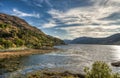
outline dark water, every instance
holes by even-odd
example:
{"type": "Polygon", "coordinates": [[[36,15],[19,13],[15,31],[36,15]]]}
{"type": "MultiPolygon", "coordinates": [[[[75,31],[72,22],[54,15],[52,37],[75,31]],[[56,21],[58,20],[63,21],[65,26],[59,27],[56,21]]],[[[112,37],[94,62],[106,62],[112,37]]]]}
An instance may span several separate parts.
{"type": "MultiPolygon", "coordinates": [[[[120,46],[112,45],[83,45],[71,44],[73,45],[56,46],[56,48],[63,49],[56,52],[52,51],[54,52],[46,54],[33,55],[21,58],[20,60],[19,58],[20,65],[22,69],[16,72],[20,72],[24,74],[24,73],[34,71],[32,70],[46,69],[51,68],[55,70],[67,70],[75,72],[82,72],[85,66],[91,66],[91,64],[95,61],[104,61],[108,63],[109,65],[111,62],[120,61],[120,46]]],[[[111,69],[112,68],[114,72],[119,72],[120,74],[120,68],[112,67],[111,65],[111,69]]]]}

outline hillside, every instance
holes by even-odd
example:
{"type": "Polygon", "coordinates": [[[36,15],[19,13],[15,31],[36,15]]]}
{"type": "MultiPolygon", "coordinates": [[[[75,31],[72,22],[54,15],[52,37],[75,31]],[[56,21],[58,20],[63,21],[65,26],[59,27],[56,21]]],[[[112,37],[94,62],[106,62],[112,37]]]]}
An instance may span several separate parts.
{"type": "Polygon", "coordinates": [[[74,39],[70,41],[69,42],[69,43],[65,40],[66,43],[71,44],[105,44],[116,45],[120,45],[120,33],[116,34],[115,34],[111,36],[103,38],[97,38],[85,37],[81,37],[74,39]]]}
{"type": "Polygon", "coordinates": [[[40,30],[35,27],[32,26],[27,23],[26,21],[15,16],[11,16],[6,14],[0,13],[0,49],[11,48],[21,47],[24,46],[22,47],[32,48],[36,48],[51,47],[55,45],[58,45],[63,44],[65,43],[61,40],[57,38],[50,36],[49,36],[45,34],[40,30]]]}

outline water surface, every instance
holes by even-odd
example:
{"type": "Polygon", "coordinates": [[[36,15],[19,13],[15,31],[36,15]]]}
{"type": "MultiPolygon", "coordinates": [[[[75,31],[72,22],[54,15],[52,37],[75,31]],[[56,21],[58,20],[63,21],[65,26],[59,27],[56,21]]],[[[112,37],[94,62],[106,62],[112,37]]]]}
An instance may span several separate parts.
{"type": "MultiPolygon", "coordinates": [[[[57,48],[62,49],[56,52],[53,51],[52,53],[43,54],[33,55],[21,58],[20,60],[19,58],[20,64],[23,68],[23,69],[19,71],[23,73],[30,72],[34,70],[45,69],[51,68],[55,70],[66,70],[76,72],[83,72],[84,67],[86,66],[90,67],[93,62],[98,61],[104,61],[110,65],[111,61],[112,62],[120,61],[120,46],[114,45],[84,45],[77,44],[73,44],[69,45],[59,46],[54,46],[57,48]]],[[[114,67],[110,67],[112,68],[114,72],[119,72],[120,74],[120,68],[118,67],[119,68],[114,67]]]]}

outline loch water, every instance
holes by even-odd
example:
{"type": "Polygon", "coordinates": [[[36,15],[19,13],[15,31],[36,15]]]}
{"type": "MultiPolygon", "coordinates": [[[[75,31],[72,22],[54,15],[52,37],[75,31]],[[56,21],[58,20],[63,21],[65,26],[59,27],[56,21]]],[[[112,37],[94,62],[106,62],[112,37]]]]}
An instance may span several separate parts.
{"type": "Polygon", "coordinates": [[[120,73],[120,67],[112,67],[111,64],[113,62],[120,61],[120,46],[116,45],[91,45],[75,44],[71,44],[67,45],[57,46],[54,47],[59,49],[58,51],[54,51],[50,53],[44,54],[40,54],[32,55],[20,58],[19,60],[20,62],[20,66],[23,68],[19,70],[16,72],[20,72],[24,74],[28,72],[35,71],[33,70],[49,69],[61,71],[70,71],[80,73],[78,72],[83,72],[83,70],[85,66],[90,67],[91,67],[92,64],[96,61],[104,61],[109,64],[113,71],[113,72],[117,72],[120,73]]]}

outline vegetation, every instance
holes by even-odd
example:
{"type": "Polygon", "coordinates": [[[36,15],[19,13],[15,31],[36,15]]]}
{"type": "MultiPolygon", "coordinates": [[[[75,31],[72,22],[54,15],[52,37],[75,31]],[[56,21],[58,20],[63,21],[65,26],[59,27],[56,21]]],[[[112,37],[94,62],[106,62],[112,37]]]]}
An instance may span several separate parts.
{"type": "Polygon", "coordinates": [[[86,72],[86,74],[85,78],[120,78],[120,74],[116,73],[115,74],[113,73],[112,72],[110,68],[106,63],[101,61],[99,61],[95,62],[92,66],[92,68],[90,71],[89,68],[86,67],[84,71],[86,72]]]}
{"type": "Polygon", "coordinates": [[[87,66],[84,71],[85,71],[86,74],[84,75],[79,74],[75,74],[68,72],[61,72],[63,73],[59,72],[53,72],[45,70],[40,71],[36,71],[28,73],[24,75],[18,74],[15,76],[13,77],[12,75],[12,78],[120,78],[120,74],[116,73],[112,73],[112,71],[108,65],[104,62],[100,61],[98,61],[93,64],[91,69],[90,70],[87,66]]]}
{"type": "Polygon", "coordinates": [[[0,49],[4,49],[14,47],[19,47],[24,46],[30,48],[34,48],[39,49],[37,48],[51,47],[58,44],[64,44],[64,42],[56,38],[49,36],[46,35],[42,33],[40,33],[26,29],[21,29],[16,27],[15,29],[13,26],[7,26],[7,25],[3,23],[4,24],[0,24],[0,32],[1,30],[0,37],[0,47],[1,45],[0,49]]]}
{"type": "Polygon", "coordinates": [[[38,71],[26,74],[27,75],[20,75],[20,74],[15,77],[12,76],[12,77],[9,78],[83,78],[83,76],[82,75],[74,74],[71,73],[66,71],[66,72],[61,73],[59,72],[52,72],[45,70],[47,71],[38,71]]]}
{"type": "Polygon", "coordinates": [[[10,25],[3,23],[5,24],[0,24],[0,28],[5,28],[9,26],[10,25]]]}
{"type": "Polygon", "coordinates": [[[14,43],[9,40],[6,40],[2,38],[0,38],[0,43],[1,45],[0,49],[8,48],[13,47],[14,43]]]}
{"type": "Polygon", "coordinates": [[[40,30],[35,27],[31,26],[26,22],[24,20],[14,16],[10,16],[5,14],[1,14],[0,12],[0,19],[1,17],[0,22],[0,49],[12,48],[24,46],[25,47],[31,48],[35,48],[39,49],[40,48],[51,47],[55,45],[63,44],[65,43],[61,40],[57,38],[50,36],[49,36],[45,34],[40,30]]]}
{"type": "Polygon", "coordinates": [[[0,59],[0,69],[3,69],[0,71],[0,75],[1,75],[8,72],[12,72],[16,70],[20,69],[21,65],[20,67],[20,59],[18,58],[7,58],[5,59],[0,59]]]}
{"type": "Polygon", "coordinates": [[[20,39],[15,39],[14,42],[17,47],[23,46],[24,45],[24,41],[20,39]]]}

